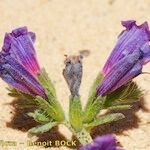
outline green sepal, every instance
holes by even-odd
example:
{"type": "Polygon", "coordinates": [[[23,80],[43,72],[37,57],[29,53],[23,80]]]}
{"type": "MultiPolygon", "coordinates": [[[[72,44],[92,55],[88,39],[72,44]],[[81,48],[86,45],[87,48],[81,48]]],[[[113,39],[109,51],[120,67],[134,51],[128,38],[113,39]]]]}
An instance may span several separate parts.
{"type": "Polygon", "coordinates": [[[92,129],[92,127],[104,124],[109,123],[115,121],[117,121],[126,117],[121,113],[111,113],[113,114],[108,114],[100,117],[96,119],[92,122],[88,124],[84,124],[84,127],[87,128],[91,127],[92,129]]]}
{"type": "Polygon", "coordinates": [[[28,136],[31,137],[34,135],[41,134],[50,130],[50,129],[58,124],[57,122],[50,122],[43,125],[40,125],[36,127],[34,127],[29,130],[28,131],[28,136]]]}
{"type": "Polygon", "coordinates": [[[104,104],[106,108],[109,107],[119,105],[132,103],[133,102],[139,100],[139,99],[143,94],[141,90],[137,85],[135,82],[132,81],[130,82],[125,85],[124,85],[113,92],[107,95],[106,97],[105,104],[104,104]]]}
{"type": "Polygon", "coordinates": [[[48,115],[47,117],[47,114],[42,112],[38,110],[34,111],[36,112],[29,112],[28,115],[29,116],[33,118],[36,122],[42,123],[46,123],[52,121],[52,117],[51,119],[48,115]]]}
{"type": "Polygon", "coordinates": [[[78,132],[79,131],[82,129],[82,108],[80,98],[79,96],[75,96],[75,97],[70,96],[69,105],[70,103],[69,108],[69,119],[70,123],[75,130],[76,131],[78,132]]]}

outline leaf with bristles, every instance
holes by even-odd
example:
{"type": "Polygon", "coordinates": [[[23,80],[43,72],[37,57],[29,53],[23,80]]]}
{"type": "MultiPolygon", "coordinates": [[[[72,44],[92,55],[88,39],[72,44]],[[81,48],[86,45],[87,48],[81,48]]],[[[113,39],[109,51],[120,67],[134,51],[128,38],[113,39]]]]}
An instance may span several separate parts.
{"type": "Polygon", "coordinates": [[[131,109],[131,105],[115,105],[117,106],[112,106],[107,108],[107,109],[112,111],[115,110],[122,110],[131,109]]]}
{"type": "Polygon", "coordinates": [[[111,113],[113,114],[108,114],[100,117],[96,119],[92,122],[88,124],[83,125],[87,128],[96,126],[108,123],[120,120],[121,119],[125,118],[125,116],[121,113],[111,113]]]}
{"type": "Polygon", "coordinates": [[[43,67],[38,75],[37,74],[38,79],[42,85],[49,94],[52,94],[50,95],[56,98],[56,91],[54,86],[52,82],[48,76],[48,75],[45,69],[43,67]]]}
{"type": "Polygon", "coordinates": [[[111,93],[106,96],[105,105],[105,107],[120,105],[125,104],[131,103],[135,101],[139,100],[139,99],[143,94],[142,95],[142,90],[138,87],[136,83],[131,81],[132,82],[130,82],[125,85],[124,85],[118,89],[111,93]]]}
{"type": "Polygon", "coordinates": [[[102,97],[99,96],[94,102],[93,100],[93,104],[92,102],[91,104],[88,108],[87,106],[85,113],[84,111],[83,120],[84,123],[88,123],[92,122],[101,109],[102,106],[104,102],[102,97]]]}
{"type": "MultiPolygon", "coordinates": [[[[52,82],[48,76],[48,75],[45,70],[46,69],[41,69],[41,72],[37,75],[38,79],[42,85],[45,89],[46,94],[48,98],[46,102],[43,102],[44,103],[49,103],[49,107],[51,108],[51,112],[48,108],[49,113],[50,112],[52,113],[50,114],[49,115],[53,116],[51,117],[56,119],[54,120],[60,121],[64,120],[64,113],[62,108],[58,100],[57,100],[55,87],[54,86],[52,82]]],[[[47,106],[41,103],[40,105],[44,105],[41,107],[43,107],[47,106]]],[[[38,101],[41,102],[43,101],[40,101],[40,99],[41,99],[40,97],[38,101]]]]}
{"type": "Polygon", "coordinates": [[[41,112],[38,110],[37,110],[33,112],[29,112],[28,115],[29,116],[33,118],[36,122],[42,123],[46,123],[52,121],[52,117],[51,119],[49,116],[48,117],[46,113],[43,113],[43,111],[41,112]]]}
{"type": "Polygon", "coordinates": [[[103,77],[104,76],[100,73],[99,73],[94,82],[91,88],[90,89],[88,99],[88,101],[84,109],[83,116],[84,117],[83,120],[84,123],[88,123],[92,121],[103,107],[103,104],[105,97],[98,96],[96,92],[96,89],[97,87],[100,83],[103,77]]]}
{"type": "Polygon", "coordinates": [[[80,98],[79,96],[72,97],[71,95],[70,99],[69,112],[69,120],[71,124],[76,131],[80,131],[82,128],[82,108],[80,98]]]}
{"type": "Polygon", "coordinates": [[[38,106],[40,106],[38,107],[47,113],[45,114],[47,114],[53,118],[55,120],[59,122],[63,121],[64,119],[64,114],[60,107],[58,105],[57,101],[55,101],[55,105],[51,106],[53,105],[49,105],[51,104],[47,102],[49,101],[47,101],[41,97],[37,96],[35,100],[36,101],[38,106]]]}
{"type": "Polygon", "coordinates": [[[29,130],[28,131],[28,136],[30,137],[34,135],[41,134],[50,130],[50,129],[58,124],[57,122],[50,122],[43,125],[40,125],[36,127],[34,127],[29,130]]]}
{"type": "Polygon", "coordinates": [[[10,92],[7,94],[18,99],[15,104],[15,107],[18,107],[19,109],[32,108],[36,108],[37,106],[35,101],[35,97],[34,97],[31,95],[24,93],[13,88],[10,88],[10,87],[6,89],[10,92]]]}
{"type": "Polygon", "coordinates": [[[96,90],[97,87],[100,83],[103,78],[103,75],[100,73],[99,73],[94,81],[94,82],[91,87],[89,93],[88,100],[88,102],[86,106],[87,108],[89,104],[90,105],[97,97],[96,90]]]}
{"type": "Polygon", "coordinates": [[[20,98],[33,100],[34,98],[35,97],[29,94],[25,93],[24,93],[15,89],[16,88],[10,88],[10,87],[6,89],[9,91],[8,95],[11,95],[9,96],[20,98]]]}

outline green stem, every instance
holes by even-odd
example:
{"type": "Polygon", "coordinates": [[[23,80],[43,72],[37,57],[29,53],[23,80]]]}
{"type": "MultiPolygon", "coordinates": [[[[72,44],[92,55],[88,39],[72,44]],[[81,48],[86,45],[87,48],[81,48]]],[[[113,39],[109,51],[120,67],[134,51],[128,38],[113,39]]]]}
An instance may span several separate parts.
{"type": "Polygon", "coordinates": [[[71,124],[67,121],[63,122],[63,123],[73,134],[74,135],[75,135],[81,144],[84,145],[91,143],[93,141],[91,136],[86,129],[83,128],[81,131],[77,132],[72,128],[71,124]]]}
{"type": "Polygon", "coordinates": [[[91,135],[90,135],[88,131],[87,133],[87,130],[83,128],[80,132],[76,133],[76,136],[80,143],[83,145],[89,144],[93,141],[91,135]]]}

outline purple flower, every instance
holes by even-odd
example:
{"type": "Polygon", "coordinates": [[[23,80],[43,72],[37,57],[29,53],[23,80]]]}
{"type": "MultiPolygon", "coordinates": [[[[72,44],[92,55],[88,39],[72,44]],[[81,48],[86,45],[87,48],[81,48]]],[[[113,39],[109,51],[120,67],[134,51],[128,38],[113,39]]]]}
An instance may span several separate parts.
{"type": "Polygon", "coordinates": [[[5,35],[4,44],[1,52],[0,53],[0,76],[3,80],[16,89],[25,93],[27,93],[33,95],[38,95],[44,98],[46,98],[45,90],[36,78],[36,72],[37,74],[40,70],[39,66],[36,60],[35,53],[35,51],[32,43],[35,39],[35,37],[34,33],[28,32],[26,27],[22,27],[12,31],[13,32],[5,35]]]}
{"type": "Polygon", "coordinates": [[[107,74],[114,64],[115,64],[124,57],[139,49],[143,49],[142,50],[146,56],[145,55],[144,61],[145,63],[149,61],[150,59],[150,49],[148,43],[150,40],[150,33],[147,22],[146,22],[139,26],[136,25],[136,21],[132,20],[128,21],[122,21],[122,25],[127,28],[126,29],[122,31],[118,38],[117,44],[116,45],[112,51],[105,65],[104,64],[103,73],[106,74],[107,74]]]}
{"type": "Polygon", "coordinates": [[[102,135],[104,136],[100,136],[95,139],[94,140],[91,144],[86,145],[80,148],[80,150],[121,150],[121,149],[117,147],[116,143],[116,139],[111,135],[102,135]]]}
{"type": "Polygon", "coordinates": [[[40,70],[40,68],[36,58],[36,55],[35,50],[33,44],[35,42],[35,38],[36,38],[34,33],[32,32],[28,32],[27,27],[22,27],[14,30],[10,33],[6,33],[5,36],[4,40],[4,44],[2,48],[2,52],[8,54],[15,59],[26,68],[29,72],[33,74],[37,74],[40,70]]]}
{"type": "Polygon", "coordinates": [[[100,84],[97,88],[97,94],[103,96],[107,95],[128,82],[138,75],[142,73],[142,69],[144,64],[148,63],[150,60],[150,48],[149,44],[150,38],[150,32],[148,26],[146,22],[139,26],[137,26],[135,21],[123,21],[121,24],[127,28],[123,31],[121,33],[119,36],[118,42],[110,55],[105,65],[104,66],[103,71],[104,77],[100,84]]]}

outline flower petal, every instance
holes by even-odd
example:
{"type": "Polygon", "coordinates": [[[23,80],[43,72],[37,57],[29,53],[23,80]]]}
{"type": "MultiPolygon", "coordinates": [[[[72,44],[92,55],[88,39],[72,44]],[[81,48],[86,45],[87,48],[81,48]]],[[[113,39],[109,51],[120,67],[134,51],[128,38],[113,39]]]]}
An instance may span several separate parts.
{"type": "Polygon", "coordinates": [[[143,65],[148,63],[150,60],[150,45],[146,43],[141,49],[143,53],[143,59],[142,57],[141,62],[143,65]]]}
{"type": "Polygon", "coordinates": [[[40,71],[40,68],[36,58],[35,48],[34,50],[33,42],[35,41],[35,34],[31,32],[28,32],[26,27],[21,27],[23,28],[19,28],[12,31],[12,33],[6,33],[4,41],[3,49],[3,53],[8,53],[26,68],[31,73],[35,75],[36,74],[40,71]]]}
{"type": "Polygon", "coordinates": [[[28,33],[27,27],[21,27],[13,30],[12,31],[11,35],[17,38],[17,37],[28,33]]]}
{"type": "Polygon", "coordinates": [[[127,30],[130,30],[135,24],[136,26],[136,21],[134,20],[129,20],[127,21],[121,21],[121,24],[125,27],[126,27],[127,30]]]}
{"type": "Polygon", "coordinates": [[[95,139],[94,140],[91,144],[86,145],[80,148],[80,150],[121,150],[121,149],[117,147],[116,143],[116,139],[111,135],[102,135],[104,136],[100,136],[95,139]]]}
{"type": "Polygon", "coordinates": [[[137,26],[135,21],[125,21],[121,23],[126,27],[126,28],[119,37],[118,41],[115,47],[109,57],[103,69],[103,73],[106,74],[109,72],[113,65],[121,59],[129,54],[130,54],[134,51],[138,50],[139,49],[144,45],[149,42],[150,38],[150,32],[148,26],[146,22],[139,26],[138,25],[137,26]]]}
{"type": "Polygon", "coordinates": [[[0,77],[6,82],[13,87],[14,87],[19,90],[25,93],[29,93],[29,90],[24,86],[18,82],[16,82],[16,81],[10,74],[3,72],[5,71],[0,70],[0,77]]]}
{"type": "Polygon", "coordinates": [[[121,86],[124,80],[122,82],[123,77],[125,76],[130,76],[130,74],[128,75],[128,73],[132,72],[132,70],[134,67],[138,62],[140,58],[143,53],[140,52],[142,51],[136,51],[131,54],[130,54],[122,59],[114,65],[108,73],[101,82],[99,86],[97,88],[97,94],[103,96],[111,92],[112,90],[118,84],[118,82],[121,83],[117,86],[121,86]]]}
{"type": "Polygon", "coordinates": [[[4,80],[9,84],[18,90],[19,90],[26,93],[33,95],[38,95],[44,97],[42,98],[46,98],[45,91],[44,89],[36,79],[20,64],[13,58],[12,59],[9,55],[5,55],[1,53],[0,56],[0,77],[4,80]]]}
{"type": "Polygon", "coordinates": [[[142,73],[142,65],[140,63],[136,63],[138,64],[135,64],[131,70],[120,80],[117,82],[117,84],[108,92],[110,93],[114,91],[123,85],[130,81],[135,77],[142,73]]]}

